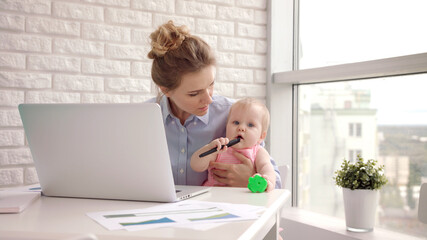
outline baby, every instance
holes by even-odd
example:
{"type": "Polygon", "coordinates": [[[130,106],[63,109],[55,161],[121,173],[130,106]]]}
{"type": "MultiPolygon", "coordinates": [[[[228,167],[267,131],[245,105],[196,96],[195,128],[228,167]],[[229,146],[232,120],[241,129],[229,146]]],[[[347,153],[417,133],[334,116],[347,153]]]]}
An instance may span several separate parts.
{"type": "Polygon", "coordinates": [[[219,138],[214,140],[201,148],[194,153],[191,158],[191,166],[194,171],[201,172],[208,169],[208,180],[202,185],[207,186],[219,186],[224,185],[214,179],[209,164],[211,161],[215,161],[225,163],[231,163],[238,164],[242,163],[233,155],[233,150],[242,153],[254,163],[255,171],[267,180],[267,192],[273,190],[275,186],[276,175],[273,166],[270,161],[270,155],[260,144],[265,138],[267,133],[270,117],[269,112],[265,105],[253,98],[245,98],[238,101],[231,106],[226,127],[226,138],[219,138]],[[231,139],[236,139],[239,138],[240,142],[230,147],[225,146],[221,149],[222,145],[226,145],[231,139]],[[218,148],[215,153],[202,157],[198,155],[213,148],[218,148]]]}

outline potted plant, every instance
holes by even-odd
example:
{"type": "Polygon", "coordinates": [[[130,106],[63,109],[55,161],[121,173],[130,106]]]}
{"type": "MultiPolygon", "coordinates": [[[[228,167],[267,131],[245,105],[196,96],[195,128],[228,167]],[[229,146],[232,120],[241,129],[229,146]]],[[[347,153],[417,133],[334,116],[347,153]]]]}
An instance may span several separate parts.
{"type": "Polygon", "coordinates": [[[387,183],[387,179],[384,174],[384,165],[377,166],[377,160],[371,159],[365,162],[359,154],[355,163],[353,164],[349,161],[344,159],[340,169],[335,172],[334,180],[338,186],[342,187],[343,191],[344,206],[347,230],[355,232],[365,232],[372,231],[374,226],[376,207],[378,203],[378,195],[379,189],[387,183]]]}

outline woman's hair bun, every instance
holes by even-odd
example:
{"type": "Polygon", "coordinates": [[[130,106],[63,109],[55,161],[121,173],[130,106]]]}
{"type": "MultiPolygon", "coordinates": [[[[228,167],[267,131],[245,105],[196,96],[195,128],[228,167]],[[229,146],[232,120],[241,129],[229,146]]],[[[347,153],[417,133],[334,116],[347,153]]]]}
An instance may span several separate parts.
{"type": "Polygon", "coordinates": [[[190,36],[188,28],[184,25],[179,27],[174,25],[172,19],[166,23],[162,25],[155,31],[150,35],[151,43],[151,50],[148,54],[148,56],[151,60],[157,57],[163,57],[168,51],[176,49],[181,46],[182,42],[184,41],[186,37],[190,36]]]}

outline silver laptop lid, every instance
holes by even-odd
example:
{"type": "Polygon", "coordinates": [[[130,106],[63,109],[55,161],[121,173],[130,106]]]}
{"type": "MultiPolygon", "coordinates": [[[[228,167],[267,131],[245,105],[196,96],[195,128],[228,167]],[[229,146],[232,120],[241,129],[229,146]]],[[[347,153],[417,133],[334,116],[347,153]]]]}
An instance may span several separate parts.
{"type": "Polygon", "coordinates": [[[175,189],[160,106],[152,102],[138,104],[20,104],[19,109],[43,193],[48,196],[80,197],[87,198],[118,199],[167,202],[176,201],[175,189]]]}

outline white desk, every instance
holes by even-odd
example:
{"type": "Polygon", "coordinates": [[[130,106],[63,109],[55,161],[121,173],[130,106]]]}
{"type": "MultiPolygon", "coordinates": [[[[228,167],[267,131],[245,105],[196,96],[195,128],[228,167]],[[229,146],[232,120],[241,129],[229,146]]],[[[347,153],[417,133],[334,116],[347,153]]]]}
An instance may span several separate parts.
{"type": "Polygon", "coordinates": [[[107,230],[87,216],[87,212],[109,211],[142,208],[158,205],[159,203],[142,202],[65,198],[42,197],[30,206],[20,214],[0,214],[0,239],[65,239],[79,235],[90,233],[94,234],[100,239],[233,239],[276,239],[281,210],[290,196],[290,192],[286,190],[274,190],[269,193],[252,193],[246,188],[235,188],[215,187],[208,193],[190,199],[193,200],[247,204],[267,207],[266,211],[256,220],[226,223],[216,228],[205,231],[200,231],[181,228],[162,228],[132,232],[128,232],[124,230],[112,231],[107,230]]]}

